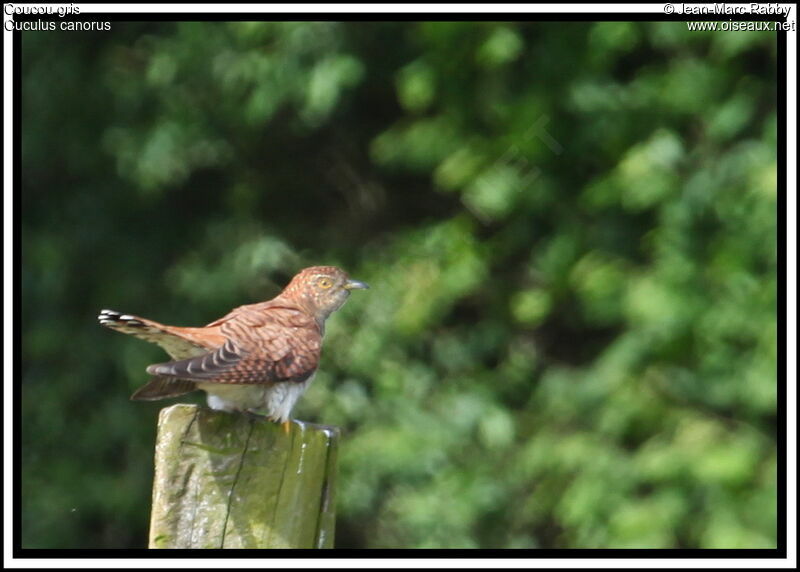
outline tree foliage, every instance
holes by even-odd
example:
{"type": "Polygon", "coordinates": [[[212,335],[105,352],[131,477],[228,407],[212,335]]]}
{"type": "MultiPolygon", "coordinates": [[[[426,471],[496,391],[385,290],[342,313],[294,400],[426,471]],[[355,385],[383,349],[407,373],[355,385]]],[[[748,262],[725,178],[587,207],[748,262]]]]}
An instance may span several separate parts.
{"type": "Polygon", "coordinates": [[[129,403],[128,395],[147,378],[143,368],[164,358],[159,348],[100,329],[93,317],[107,307],[185,326],[208,323],[234,306],[271,297],[303,265],[336,264],[373,286],[330,319],[320,373],[296,410],[296,417],[343,427],[339,475],[337,547],[512,547],[763,548],[776,546],[777,253],[776,238],[776,36],[757,32],[687,32],[685,23],[342,23],[338,22],[116,23],[104,33],[25,32],[22,43],[22,339],[23,545],[27,547],[144,547],[148,521],[155,419],[162,404],[129,403]]]}

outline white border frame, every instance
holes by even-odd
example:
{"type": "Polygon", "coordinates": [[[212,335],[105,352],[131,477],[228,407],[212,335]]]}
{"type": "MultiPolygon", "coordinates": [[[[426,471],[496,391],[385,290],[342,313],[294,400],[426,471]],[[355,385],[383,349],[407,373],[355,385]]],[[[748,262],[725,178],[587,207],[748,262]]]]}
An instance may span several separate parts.
{"type": "MultiPolygon", "coordinates": [[[[785,219],[787,231],[787,394],[787,559],[637,558],[492,559],[488,558],[398,558],[389,560],[374,558],[273,558],[266,559],[128,558],[123,560],[111,558],[40,559],[36,558],[14,559],[12,553],[13,503],[12,470],[4,470],[4,567],[15,568],[78,568],[157,567],[184,568],[249,568],[268,564],[268,568],[367,568],[376,567],[439,568],[524,568],[535,567],[566,568],[639,568],[643,567],[748,568],[795,568],[797,563],[796,542],[796,438],[797,322],[797,220],[797,180],[795,159],[797,155],[797,32],[787,32],[787,147],[787,197],[785,219]]],[[[625,13],[663,13],[665,4],[355,4],[96,4],[76,3],[82,14],[101,13],[315,13],[319,12],[348,14],[365,12],[386,13],[521,13],[540,14],[564,12],[625,13]]],[[[3,289],[4,321],[4,460],[6,467],[13,467],[13,372],[12,368],[13,312],[13,204],[13,51],[12,33],[4,31],[4,230],[4,285],[3,289]]],[[[788,20],[797,23],[797,7],[790,4],[779,5],[792,8],[788,20]]],[[[60,4],[25,2],[29,5],[56,7],[60,4]]],[[[730,4],[730,6],[750,6],[750,4],[730,4]]]]}

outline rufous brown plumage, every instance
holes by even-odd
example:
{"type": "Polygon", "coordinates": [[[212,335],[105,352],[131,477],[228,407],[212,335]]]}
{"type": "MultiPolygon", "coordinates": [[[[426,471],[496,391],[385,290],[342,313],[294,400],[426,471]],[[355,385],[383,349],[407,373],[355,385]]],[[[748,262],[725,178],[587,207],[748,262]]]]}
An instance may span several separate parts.
{"type": "Polygon", "coordinates": [[[149,366],[146,371],[155,377],[133,394],[132,399],[152,400],[181,395],[200,388],[207,392],[209,406],[218,410],[264,412],[272,420],[286,422],[296,401],[308,386],[319,364],[325,320],[345,303],[351,290],[369,288],[362,282],[349,279],[345,272],[333,266],[315,266],[300,271],[280,294],[269,301],[241,306],[204,327],[194,328],[170,326],[146,319],[109,310],[102,310],[98,318],[102,325],[159,345],[171,356],[172,361],[149,366]]]}

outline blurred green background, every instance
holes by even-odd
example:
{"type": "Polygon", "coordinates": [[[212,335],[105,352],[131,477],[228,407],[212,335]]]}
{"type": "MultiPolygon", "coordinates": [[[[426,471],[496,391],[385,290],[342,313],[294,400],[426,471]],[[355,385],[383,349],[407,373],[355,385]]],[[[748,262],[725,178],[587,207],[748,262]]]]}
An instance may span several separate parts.
{"type": "Polygon", "coordinates": [[[688,33],[685,23],[252,23],[116,23],[110,32],[24,32],[22,42],[22,371],[23,547],[145,547],[147,538],[156,416],[165,403],[131,403],[127,397],[146,380],[145,367],[166,357],[158,347],[98,327],[94,316],[105,307],[180,325],[203,325],[238,305],[271,298],[304,265],[335,264],[373,285],[330,319],[320,373],[295,412],[299,419],[341,426],[337,547],[764,548],[776,547],[776,35],[752,32],[688,33]]]}

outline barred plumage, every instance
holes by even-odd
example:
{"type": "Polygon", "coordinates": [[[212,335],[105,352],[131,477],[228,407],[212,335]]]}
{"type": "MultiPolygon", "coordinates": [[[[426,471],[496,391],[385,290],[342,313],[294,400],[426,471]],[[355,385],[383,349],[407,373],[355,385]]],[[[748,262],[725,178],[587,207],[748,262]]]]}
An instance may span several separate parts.
{"type": "Polygon", "coordinates": [[[209,405],[214,409],[255,411],[263,409],[272,420],[287,422],[293,405],[308,385],[319,363],[325,319],[345,302],[351,290],[367,288],[366,284],[348,278],[344,272],[335,267],[310,267],[298,273],[280,295],[269,301],[239,307],[203,328],[186,328],[163,325],[151,320],[103,309],[98,317],[101,324],[115,330],[158,344],[168,352],[173,361],[151,365],[146,369],[154,378],[133,395],[132,399],[158,399],[180,395],[200,388],[207,392],[209,405]]]}

